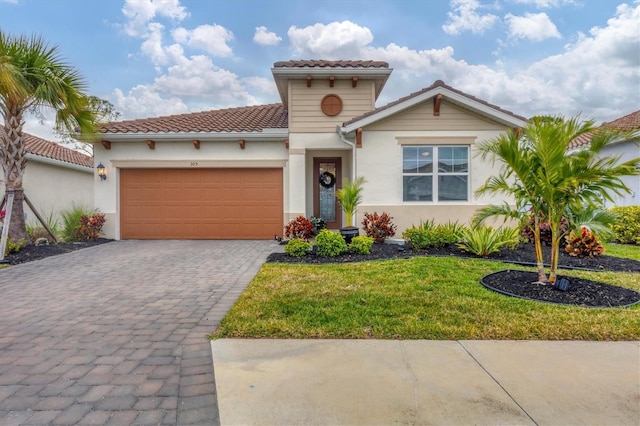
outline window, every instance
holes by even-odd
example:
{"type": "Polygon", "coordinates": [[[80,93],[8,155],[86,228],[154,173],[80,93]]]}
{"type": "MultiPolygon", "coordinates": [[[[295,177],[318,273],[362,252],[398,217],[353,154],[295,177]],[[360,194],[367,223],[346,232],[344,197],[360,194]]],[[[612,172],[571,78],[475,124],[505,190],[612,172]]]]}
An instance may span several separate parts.
{"type": "Polygon", "coordinates": [[[403,201],[469,201],[469,146],[403,146],[403,201]]]}

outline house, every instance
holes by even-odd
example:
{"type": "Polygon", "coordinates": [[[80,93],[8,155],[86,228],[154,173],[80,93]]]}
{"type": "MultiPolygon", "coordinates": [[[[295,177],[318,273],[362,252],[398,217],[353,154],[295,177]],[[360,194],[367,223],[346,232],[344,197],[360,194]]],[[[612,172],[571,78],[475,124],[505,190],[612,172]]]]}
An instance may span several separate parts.
{"type": "MultiPolygon", "coordinates": [[[[62,211],[72,208],[74,204],[91,209],[94,204],[94,173],[92,157],[35,136],[27,133],[23,133],[27,160],[23,182],[24,193],[39,213],[46,221],[49,217],[58,221],[62,211]]],[[[26,222],[31,225],[38,225],[37,218],[25,202],[26,222]]],[[[4,183],[0,188],[0,201],[4,196],[4,183]]]]}
{"type": "MultiPolygon", "coordinates": [[[[618,206],[635,206],[640,205],[640,176],[627,176],[620,178],[631,191],[631,193],[618,196],[613,193],[614,203],[606,201],[607,207],[618,206]]],[[[640,158],[640,144],[627,140],[623,140],[612,144],[602,150],[603,155],[609,157],[620,157],[620,162],[628,161],[636,158],[640,158]]],[[[615,128],[627,131],[636,130],[640,130],[640,110],[638,110],[612,121],[603,123],[600,127],[606,127],[615,128]]],[[[591,139],[589,133],[573,141],[570,146],[570,149],[579,149],[589,145],[591,139]]]]}
{"type": "Polygon", "coordinates": [[[425,219],[468,221],[477,209],[496,200],[475,196],[475,190],[500,167],[473,157],[474,143],[495,137],[508,128],[525,126],[524,118],[440,82],[377,109],[375,103],[392,71],[385,61],[354,61],[296,60],[275,63],[271,71],[282,101],[277,104],[244,107],[108,123],[94,151],[95,161],[106,165],[108,178],[95,185],[96,207],[106,214],[107,221],[103,229],[107,237],[119,239],[271,239],[282,234],[284,224],[299,215],[321,217],[334,229],[343,226],[345,220],[335,199],[335,193],[345,179],[362,176],[367,180],[355,223],[360,223],[363,212],[384,211],[391,214],[400,231],[425,219]]]}

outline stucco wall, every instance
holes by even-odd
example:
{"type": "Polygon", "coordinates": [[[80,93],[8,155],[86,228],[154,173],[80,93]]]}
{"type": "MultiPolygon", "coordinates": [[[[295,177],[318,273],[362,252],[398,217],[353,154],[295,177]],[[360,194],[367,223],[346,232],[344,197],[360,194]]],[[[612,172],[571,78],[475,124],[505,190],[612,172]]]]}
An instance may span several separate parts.
{"type": "MultiPolygon", "coordinates": [[[[628,177],[623,177],[622,180],[632,192],[630,194],[626,194],[619,196],[612,194],[615,201],[614,203],[607,201],[606,203],[609,208],[614,205],[621,206],[627,206],[640,205],[640,176],[632,176],[628,177]]],[[[640,146],[634,144],[630,142],[615,144],[603,149],[602,154],[608,156],[620,156],[620,162],[628,161],[636,158],[640,158],[640,146]]]]}
{"type": "MultiPolygon", "coordinates": [[[[93,184],[96,177],[93,169],[80,170],[44,163],[32,158],[28,162],[25,170],[23,186],[26,195],[34,206],[45,220],[52,216],[59,221],[61,212],[72,208],[74,204],[89,209],[93,209],[94,199],[93,184]]],[[[28,224],[36,226],[39,222],[25,202],[26,220],[28,224]]],[[[4,184],[0,190],[0,197],[4,197],[4,184]]]]}

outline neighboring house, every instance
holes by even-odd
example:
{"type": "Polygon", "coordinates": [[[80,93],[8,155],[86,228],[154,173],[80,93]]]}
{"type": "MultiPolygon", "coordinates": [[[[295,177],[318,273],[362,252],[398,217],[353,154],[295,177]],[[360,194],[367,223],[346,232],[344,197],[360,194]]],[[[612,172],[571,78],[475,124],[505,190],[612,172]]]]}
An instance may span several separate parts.
{"type": "MultiPolygon", "coordinates": [[[[59,221],[61,212],[71,208],[74,204],[91,209],[94,204],[94,179],[93,158],[79,152],[29,134],[23,133],[27,153],[26,157],[27,161],[23,182],[24,193],[45,220],[52,218],[59,221]]],[[[35,225],[39,222],[25,202],[26,220],[28,224],[35,225]]],[[[5,187],[3,181],[0,187],[0,200],[4,195],[5,187]]]]}
{"type": "Polygon", "coordinates": [[[473,157],[474,143],[495,137],[508,128],[525,126],[525,119],[437,81],[433,85],[382,107],[375,109],[375,103],[392,71],[386,62],[366,61],[278,61],[271,70],[282,100],[281,104],[253,106],[109,123],[103,130],[103,141],[94,148],[95,161],[107,167],[108,179],[95,184],[96,207],[106,213],[107,221],[103,229],[107,237],[121,239],[268,239],[282,235],[284,224],[299,215],[324,217],[331,229],[343,226],[344,219],[334,194],[345,179],[363,175],[367,180],[357,218],[359,224],[364,212],[389,212],[401,233],[405,228],[431,218],[439,222],[454,220],[467,222],[478,208],[496,201],[476,196],[475,192],[500,166],[473,157]]]}
{"type": "MultiPolygon", "coordinates": [[[[640,205],[640,176],[629,176],[621,178],[627,187],[631,190],[631,194],[626,194],[619,196],[613,195],[614,203],[606,201],[607,207],[618,206],[631,206],[640,205]]],[[[640,158],[640,145],[631,141],[623,140],[612,144],[602,150],[603,156],[620,156],[620,162],[628,161],[636,158],[640,158]]],[[[601,127],[610,127],[625,130],[640,130],[640,110],[638,110],[615,120],[603,123],[601,127]]],[[[590,134],[575,140],[570,146],[571,149],[579,149],[586,146],[590,143],[590,134]]]]}

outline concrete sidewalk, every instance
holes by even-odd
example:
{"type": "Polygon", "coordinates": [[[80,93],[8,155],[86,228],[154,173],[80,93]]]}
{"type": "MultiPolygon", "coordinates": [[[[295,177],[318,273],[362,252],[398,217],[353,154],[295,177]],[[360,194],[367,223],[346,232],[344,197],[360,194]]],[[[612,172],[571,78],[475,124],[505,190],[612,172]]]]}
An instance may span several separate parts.
{"type": "Polygon", "coordinates": [[[221,425],[311,425],[440,424],[640,425],[640,342],[526,341],[391,341],[369,340],[251,340],[224,339],[211,342],[221,425]]]}

